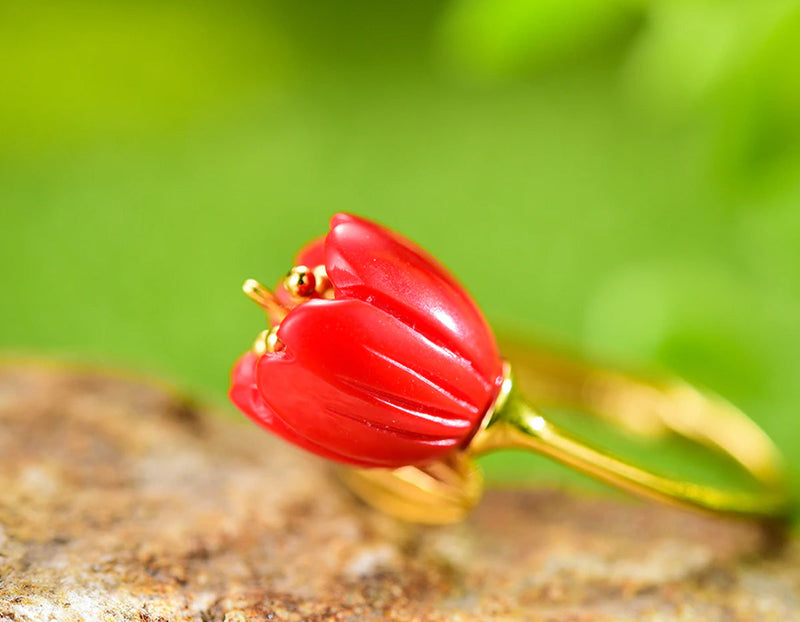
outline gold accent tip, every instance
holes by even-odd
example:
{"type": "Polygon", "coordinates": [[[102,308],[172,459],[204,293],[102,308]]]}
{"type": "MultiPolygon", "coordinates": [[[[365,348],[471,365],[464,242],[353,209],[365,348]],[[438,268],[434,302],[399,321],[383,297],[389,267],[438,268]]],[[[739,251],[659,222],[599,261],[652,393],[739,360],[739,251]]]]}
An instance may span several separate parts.
{"type": "Polygon", "coordinates": [[[245,294],[265,311],[271,315],[274,321],[280,321],[286,316],[287,310],[278,302],[273,293],[260,283],[254,279],[247,279],[243,284],[242,289],[245,294]]]}

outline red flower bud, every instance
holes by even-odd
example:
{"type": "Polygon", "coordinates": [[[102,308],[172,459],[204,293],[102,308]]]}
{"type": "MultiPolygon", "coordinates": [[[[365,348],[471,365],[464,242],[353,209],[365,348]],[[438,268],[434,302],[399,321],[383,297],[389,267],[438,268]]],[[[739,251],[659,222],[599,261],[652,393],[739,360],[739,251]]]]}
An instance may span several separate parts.
{"type": "Polygon", "coordinates": [[[473,300],[444,267],[414,243],[381,226],[351,215],[339,214],[332,218],[330,232],[303,249],[296,260],[311,270],[323,264],[331,290],[299,299],[280,285],[274,295],[280,306],[270,312],[273,322],[280,321],[277,338],[283,346],[272,351],[245,353],[234,366],[229,398],[252,420],[292,443],[330,459],[359,466],[394,467],[424,463],[461,448],[469,442],[493,402],[503,379],[502,363],[492,332],[473,300]]]}

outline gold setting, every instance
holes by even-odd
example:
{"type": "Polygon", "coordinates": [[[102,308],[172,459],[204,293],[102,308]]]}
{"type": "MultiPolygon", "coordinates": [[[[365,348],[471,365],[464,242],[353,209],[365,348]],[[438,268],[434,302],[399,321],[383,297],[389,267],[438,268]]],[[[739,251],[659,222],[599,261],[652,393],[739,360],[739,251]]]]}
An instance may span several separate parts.
{"type": "Polygon", "coordinates": [[[419,467],[407,466],[396,469],[357,469],[345,467],[338,467],[339,477],[356,495],[370,505],[399,519],[411,522],[430,524],[448,524],[462,521],[480,500],[483,490],[483,477],[475,464],[466,454],[456,453],[443,460],[437,461],[419,467]]]}

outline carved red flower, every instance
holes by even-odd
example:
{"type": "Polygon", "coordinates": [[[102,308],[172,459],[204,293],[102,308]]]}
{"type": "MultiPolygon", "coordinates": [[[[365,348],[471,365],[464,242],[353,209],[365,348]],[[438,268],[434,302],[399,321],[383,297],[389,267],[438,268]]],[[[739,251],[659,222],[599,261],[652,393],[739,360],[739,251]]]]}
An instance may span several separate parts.
{"type": "Polygon", "coordinates": [[[300,447],[339,462],[368,467],[394,467],[424,463],[467,445],[495,398],[503,379],[502,362],[491,330],[469,294],[441,264],[414,243],[375,223],[348,214],[334,215],[328,235],[309,244],[299,253],[296,261],[328,279],[325,292],[318,289],[299,298],[280,285],[275,292],[276,306],[270,310],[273,323],[280,322],[275,350],[245,353],[233,367],[230,397],[234,404],[255,422],[300,447]]]}

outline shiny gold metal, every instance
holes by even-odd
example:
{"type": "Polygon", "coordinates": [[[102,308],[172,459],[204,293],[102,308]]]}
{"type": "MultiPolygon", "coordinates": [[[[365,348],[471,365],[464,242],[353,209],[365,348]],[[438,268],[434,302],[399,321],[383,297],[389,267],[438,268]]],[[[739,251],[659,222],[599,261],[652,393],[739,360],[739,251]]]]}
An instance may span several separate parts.
{"type": "Polygon", "coordinates": [[[264,330],[257,336],[253,344],[252,349],[254,353],[260,356],[268,352],[267,340],[271,330],[264,330]]]}
{"type": "Polygon", "coordinates": [[[266,336],[265,342],[266,348],[266,352],[278,352],[284,349],[284,344],[280,340],[277,333],[278,333],[279,326],[276,326],[269,330],[266,336]]]}
{"type": "Polygon", "coordinates": [[[247,279],[242,286],[243,292],[272,317],[281,320],[286,316],[288,312],[277,300],[271,291],[254,279],[247,279]]]}
{"type": "MultiPolygon", "coordinates": [[[[792,507],[782,459],[769,437],[738,409],[718,396],[699,390],[679,380],[656,380],[597,367],[548,349],[504,348],[515,362],[516,378],[507,365],[504,383],[496,401],[468,448],[458,456],[459,463],[499,449],[528,449],[547,456],[614,487],[674,505],[717,514],[764,521],[787,518],[792,507]],[[753,489],[729,490],[660,475],[635,465],[570,434],[549,420],[539,407],[560,407],[598,416],[631,435],[647,440],[673,436],[684,438],[732,459],[753,479],[753,489]],[[524,388],[531,400],[525,399],[518,385],[524,388]]],[[[437,479],[436,465],[388,470],[350,470],[342,478],[360,496],[383,511],[403,519],[427,523],[445,523],[460,520],[481,495],[478,476],[460,480],[456,478],[432,485],[429,478],[437,479]],[[461,512],[453,511],[453,498],[470,499],[461,512]]]]}
{"type": "Polygon", "coordinates": [[[472,460],[464,454],[456,453],[444,460],[436,461],[420,467],[408,466],[395,469],[356,469],[343,467],[339,468],[339,476],[355,494],[374,507],[402,520],[428,524],[449,524],[463,520],[481,498],[483,487],[483,479],[479,470],[472,460]]]}
{"type": "Polygon", "coordinates": [[[316,290],[316,278],[314,272],[306,266],[294,266],[288,273],[283,281],[284,288],[295,298],[307,298],[314,294],[316,290]]]}
{"type": "Polygon", "coordinates": [[[321,297],[328,299],[333,299],[334,295],[333,287],[331,282],[327,275],[326,266],[321,264],[317,266],[312,270],[315,278],[316,287],[316,293],[321,297]]]}
{"type": "Polygon", "coordinates": [[[276,326],[270,329],[262,331],[257,337],[251,349],[259,356],[267,353],[278,352],[284,349],[284,344],[279,340],[277,333],[280,326],[276,326]]]}

